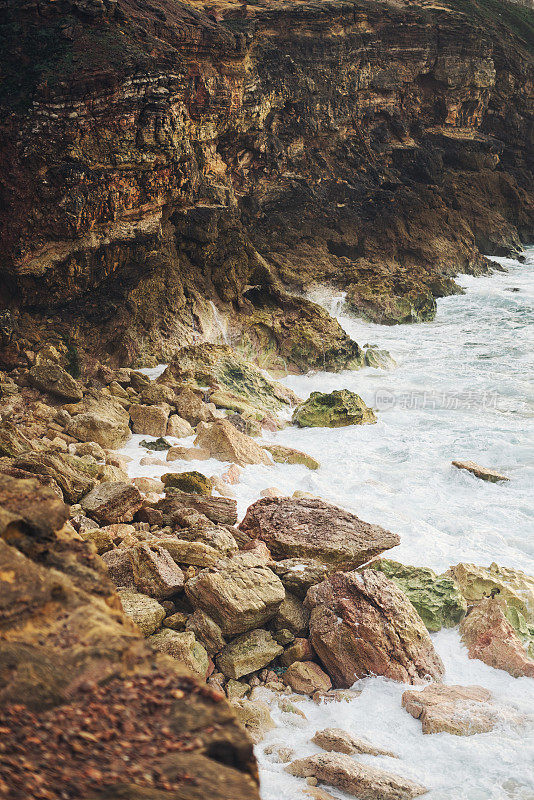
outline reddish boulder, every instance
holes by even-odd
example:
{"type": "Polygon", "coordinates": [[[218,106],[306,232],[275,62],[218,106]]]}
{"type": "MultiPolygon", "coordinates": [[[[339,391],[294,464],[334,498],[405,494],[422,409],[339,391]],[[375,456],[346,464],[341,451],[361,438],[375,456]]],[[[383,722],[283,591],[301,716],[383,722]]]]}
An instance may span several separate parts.
{"type": "Polygon", "coordinates": [[[81,500],[82,507],[87,515],[104,525],[123,522],[130,522],[133,518],[135,513],[141,508],[143,500],[140,491],[134,486],[128,483],[118,482],[107,482],[97,486],[81,500]]]}

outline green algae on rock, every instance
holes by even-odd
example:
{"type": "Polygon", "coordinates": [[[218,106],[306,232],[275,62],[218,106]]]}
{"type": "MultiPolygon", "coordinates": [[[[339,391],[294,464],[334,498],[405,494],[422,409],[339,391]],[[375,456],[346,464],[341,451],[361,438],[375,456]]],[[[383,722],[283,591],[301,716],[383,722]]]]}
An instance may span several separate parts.
{"type": "Polygon", "coordinates": [[[262,445],[263,449],[270,453],[274,461],[278,463],[297,464],[303,465],[312,470],[316,470],[320,467],[320,463],[310,455],[296,449],[276,444],[270,445],[262,445]]]}
{"type": "Polygon", "coordinates": [[[380,349],[373,345],[365,345],[365,353],[364,357],[365,365],[377,369],[389,369],[396,366],[396,362],[388,351],[383,349],[380,349]]]}
{"type": "Polygon", "coordinates": [[[205,496],[211,496],[213,487],[210,479],[197,471],[189,471],[180,473],[166,473],[161,476],[161,480],[164,482],[165,488],[169,487],[176,488],[185,492],[199,494],[205,496]]]}
{"type": "Polygon", "coordinates": [[[399,290],[389,287],[356,284],[349,287],[346,298],[348,308],[369,321],[379,324],[390,325],[429,321],[434,319],[437,307],[436,302],[429,289],[422,285],[415,288],[399,290]]]}
{"type": "Polygon", "coordinates": [[[358,395],[348,390],[336,390],[328,394],[313,392],[306,401],[296,408],[293,414],[292,421],[300,427],[329,427],[334,428],[360,424],[372,424],[377,422],[376,417],[372,409],[368,407],[358,395]]]}
{"type": "Polygon", "coordinates": [[[457,584],[451,577],[439,576],[429,568],[409,566],[387,559],[380,559],[370,565],[372,569],[381,571],[389,578],[405,593],[423,621],[428,631],[437,631],[444,627],[453,627],[459,623],[467,611],[467,604],[457,584]]]}

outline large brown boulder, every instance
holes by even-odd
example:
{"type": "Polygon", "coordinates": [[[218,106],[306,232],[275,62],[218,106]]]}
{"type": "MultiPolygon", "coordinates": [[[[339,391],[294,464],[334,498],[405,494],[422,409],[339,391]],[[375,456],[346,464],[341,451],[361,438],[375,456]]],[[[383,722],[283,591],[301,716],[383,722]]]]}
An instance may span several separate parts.
{"type": "Polygon", "coordinates": [[[102,475],[103,467],[74,455],[52,451],[31,451],[19,456],[14,460],[12,466],[30,473],[46,476],[53,479],[61,489],[66,503],[76,503],[85,495],[91,491],[102,475]]]}
{"type": "Polygon", "coordinates": [[[132,521],[135,513],[141,506],[143,501],[140,491],[131,484],[120,482],[107,482],[97,486],[82,499],[81,504],[87,515],[104,525],[109,524],[128,522],[132,521]]]}
{"type": "Polygon", "coordinates": [[[82,399],[83,393],[79,385],[75,379],[59,365],[52,362],[44,362],[34,366],[29,370],[28,379],[31,385],[60,399],[70,402],[76,402],[82,399]]]}
{"type": "Polygon", "coordinates": [[[276,614],[285,597],[285,590],[280,580],[268,567],[254,564],[249,566],[246,559],[246,553],[229,559],[223,559],[211,567],[205,569],[186,583],[186,594],[193,607],[201,609],[217,622],[225,636],[233,636],[261,626],[276,614]]]}
{"type": "Polygon", "coordinates": [[[71,413],[75,414],[67,426],[67,433],[82,442],[95,442],[104,448],[115,449],[122,447],[131,436],[129,425],[129,413],[119,403],[109,396],[100,395],[93,397],[86,397],[83,402],[71,409],[71,413]]]}
{"type": "Polygon", "coordinates": [[[156,437],[162,437],[166,435],[167,431],[167,422],[169,417],[170,409],[169,405],[148,405],[135,403],[131,405],[129,409],[130,416],[132,423],[132,429],[135,434],[149,435],[156,437]]]}
{"type": "Polygon", "coordinates": [[[363,521],[353,514],[318,498],[306,499],[283,498],[264,498],[251,505],[239,527],[253,539],[260,539],[266,543],[275,559],[285,559],[294,557],[311,558],[329,566],[341,569],[352,569],[363,564],[384,551],[399,544],[399,536],[377,525],[373,525],[363,521]]]}
{"type": "Polygon", "coordinates": [[[226,420],[218,420],[210,424],[199,425],[196,438],[194,444],[208,451],[212,457],[222,461],[228,461],[243,466],[249,464],[271,464],[272,460],[263,448],[247,435],[238,431],[236,427],[226,420]]]}
{"type": "Polygon", "coordinates": [[[421,683],[429,677],[439,681],[444,671],[442,662],[435,650],[425,626],[412,605],[398,587],[381,573],[370,570],[360,572],[336,573],[310,589],[305,604],[311,609],[310,626],[310,639],[316,652],[336,687],[348,688],[358,679],[368,675],[381,675],[406,683],[421,683]]]}
{"type": "Polygon", "coordinates": [[[495,668],[505,670],[515,677],[527,676],[534,677],[534,660],[528,656],[520,639],[507,619],[499,598],[487,597],[472,607],[460,625],[461,636],[471,658],[476,658],[495,668]]]}

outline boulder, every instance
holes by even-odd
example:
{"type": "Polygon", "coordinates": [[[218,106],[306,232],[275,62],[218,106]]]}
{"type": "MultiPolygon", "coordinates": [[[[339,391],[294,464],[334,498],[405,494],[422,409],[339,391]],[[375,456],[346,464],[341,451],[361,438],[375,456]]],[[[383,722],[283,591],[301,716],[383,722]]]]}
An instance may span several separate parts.
{"type": "Polygon", "coordinates": [[[390,369],[396,366],[396,363],[388,351],[382,349],[378,349],[376,346],[370,345],[366,347],[364,358],[365,365],[377,369],[390,369]]]}
{"type": "Polygon", "coordinates": [[[405,691],[402,697],[402,705],[413,717],[421,721],[423,734],[439,733],[443,732],[463,736],[487,732],[493,729],[500,716],[496,709],[490,704],[491,694],[488,690],[478,686],[449,686],[431,685],[420,691],[405,691]]]}
{"type": "Polygon", "coordinates": [[[490,595],[498,595],[503,606],[506,617],[517,634],[530,649],[534,657],[534,578],[521,571],[503,567],[493,563],[488,567],[479,567],[469,563],[461,563],[450,568],[447,574],[451,576],[458,584],[461,592],[469,605],[477,602],[490,595]]]}
{"type": "Polygon", "coordinates": [[[133,519],[134,515],[142,505],[142,496],[139,490],[131,484],[119,482],[108,482],[99,485],[83,497],[81,504],[86,514],[102,524],[129,522],[133,519]]]}
{"type": "Polygon", "coordinates": [[[158,598],[165,598],[170,597],[183,589],[184,585],[184,574],[165,548],[144,543],[134,547],[129,550],[132,560],[133,579],[135,587],[140,591],[150,596],[158,598]]]}
{"type": "Polygon", "coordinates": [[[102,554],[102,559],[107,568],[109,577],[115,586],[119,588],[134,588],[133,559],[129,548],[114,548],[102,554]]]}
{"type": "Polygon", "coordinates": [[[210,453],[206,448],[177,446],[172,446],[167,452],[166,461],[184,460],[186,461],[205,460],[210,459],[210,453]]]}
{"type": "Polygon", "coordinates": [[[235,499],[219,497],[206,497],[196,494],[170,490],[165,498],[159,501],[156,508],[162,512],[167,524],[178,524],[188,510],[194,510],[204,515],[213,522],[228,525],[234,525],[237,521],[237,503],[235,499]]]}
{"type": "Polygon", "coordinates": [[[263,449],[270,453],[274,461],[278,463],[299,464],[304,466],[312,470],[318,470],[321,464],[315,459],[304,452],[288,447],[281,445],[273,444],[271,445],[263,445],[263,449]]]}
{"type": "Polygon", "coordinates": [[[69,402],[77,402],[83,398],[83,392],[76,380],[59,365],[51,362],[46,361],[32,367],[28,373],[28,380],[31,385],[42,391],[49,393],[62,400],[69,402]]]}
{"type": "Polygon", "coordinates": [[[361,800],[408,800],[426,793],[426,788],[409,780],[383,770],[360,764],[347,755],[335,753],[323,754],[322,753],[294,761],[285,768],[287,772],[298,777],[313,777],[361,800]]]}
{"type": "Polygon", "coordinates": [[[195,638],[193,632],[179,632],[166,628],[151,636],[147,639],[147,643],[156,650],[174,658],[196,675],[205,680],[209,669],[209,660],[208,655],[205,649],[195,638]]]}
{"type": "Polygon", "coordinates": [[[177,563],[203,567],[211,566],[222,558],[233,555],[238,549],[235,540],[226,527],[212,524],[208,521],[207,525],[201,524],[188,528],[179,530],[176,534],[171,534],[163,536],[158,536],[146,542],[157,544],[165,548],[177,563]]]}
{"type": "Polygon", "coordinates": [[[313,392],[307,400],[296,408],[293,414],[292,421],[300,427],[327,427],[334,428],[355,425],[376,423],[376,417],[374,413],[358,395],[348,390],[336,390],[328,394],[313,392]]]}
{"type": "Polygon", "coordinates": [[[148,405],[170,405],[172,406],[175,400],[175,391],[170,387],[162,384],[151,382],[140,388],[140,403],[148,405]]]}
{"type": "Polygon", "coordinates": [[[143,494],[154,493],[162,493],[164,490],[164,485],[162,481],[155,478],[137,477],[132,480],[132,484],[143,494]]]}
{"type": "Polygon", "coordinates": [[[139,446],[152,451],[159,452],[169,450],[171,446],[169,442],[163,437],[160,437],[154,441],[142,440],[139,444],[139,446]]]}
{"type": "Polygon", "coordinates": [[[124,612],[139,628],[145,637],[149,636],[159,628],[165,617],[165,611],[158,601],[152,598],[133,590],[125,589],[118,592],[124,612]]]}
{"type": "Polygon", "coordinates": [[[332,688],[332,683],[329,677],[321,668],[318,664],[310,661],[295,661],[286,670],[283,675],[283,681],[295,692],[311,696],[317,691],[327,691],[332,688]]]}
{"type": "Polygon", "coordinates": [[[286,648],[280,658],[280,662],[284,667],[288,667],[295,662],[300,661],[311,661],[315,655],[308,639],[304,638],[295,638],[293,642],[286,648]]]}
{"type": "Polygon", "coordinates": [[[200,608],[216,621],[225,636],[233,636],[263,625],[276,614],[285,597],[285,591],[281,582],[269,568],[261,565],[247,566],[242,557],[238,556],[230,559],[223,559],[212,567],[203,570],[186,584],[186,595],[194,608],[200,608]]]}
{"type": "Polygon", "coordinates": [[[177,414],[171,414],[168,419],[166,433],[167,436],[178,438],[184,438],[194,434],[194,430],[189,422],[177,414]]]}
{"type": "Polygon", "coordinates": [[[253,539],[260,539],[266,543],[275,559],[284,559],[293,557],[312,558],[331,567],[342,569],[351,569],[365,563],[383,551],[400,544],[399,537],[379,526],[366,523],[351,513],[317,498],[292,499],[294,498],[263,498],[250,506],[239,528],[253,539]]]}
{"type": "Polygon", "coordinates": [[[184,492],[198,494],[204,496],[210,496],[212,493],[212,484],[211,480],[202,474],[196,471],[175,473],[166,473],[161,476],[161,479],[166,488],[171,487],[178,489],[184,492]]]}
{"type": "Polygon", "coordinates": [[[171,407],[167,406],[132,404],[129,409],[133,433],[160,437],[165,436],[167,429],[167,423],[171,407]]]}
{"type": "Polygon", "coordinates": [[[257,744],[264,738],[265,734],[277,727],[271,716],[269,708],[266,703],[260,700],[251,701],[246,698],[236,700],[233,700],[231,704],[238,720],[247,732],[253,742],[257,744]]]}
{"type": "Polygon", "coordinates": [[[326,751],[331,752],[339,752],[347,755],[362,754],[366,754],[374,756],[383,756],[397,758],[395,754],[390,751],[375,747],[365,740],[356,737],[344,730],[337,728],[328,728],[317,732],[311,740],[316,745],[326,751]]]}
{"type": "Polygon", "coordinates": [[[438,576],[432,570],[422,567],[407,566],[391,560],[383,559],[372,562],[369,566],[373,569],[381,571],[397,585],[406,595],[422,619],[429,631],[437,631],[444,627],[455,627],[467,612],[467,604],[459,589],[458,584],[449,576],[438,576]]]}
{"type": "Polygon", "coordinates": [[[62,491],[65,501],[69,503],[76,503],[85,495],[93,489],[101,474],[101,467],[77,456],[50,450],[41,452],[32,451],[16,457],[12,464],[13,467],[27,472],[50,477],[58,484],[62,491]]]}
{"type": "Polygon", "coordinates": [[[226,641],[220,628],[215,621],[201,610],[197,609],[194,613],[189,616],[185,628],[193,633],[198,641],[203,645],[210,656],[213,656],[221,651],[226,645],[226,641]]]}
{"type": "Polygon", "coordinates": [[[514,677],[528,676],[534,678],[534,659],[530,658],[525,650],[521,641],[506,618],[503,607],[498,598],[487,597],[482,600],[471,608],[461,624],[460,629],[462,640],[468,649],[469,657],[479,659],[490,666],[507,671],[514,677]]]}
{"type": "Polygon", "coordinates": [[[385,325],[404,324],[431,320],[435,317],[437,306],[431,291],[426,285],[412,281],[411,285],[400,286],[395,278],[378,279],[374,278],[349,285],[346,297],[346,302],[349,309],[358,315],[369,321],[385,325]]]}
{"type": "Polygon", "coordinates": [[[273,624],[277,630],[286,629],[295,635],[301,635],[305,633],[308,627],[310,614],[308,610],[299,599],[287,591],[285,598],[281,605],[275,618],[273,624]]]}
{"type": "Polygon", "coordinates": [[[279,576],[287,591],[292,593],[297,597],[303,601],[309,588],[325,579],[328,573],[328,568],[317,560],[313,559],[302,559],[297,557],[274,562],[272,566],[273,571],[279,576]]]}
{"type": "Polygon", "coordinates": [[[8,422],[4,422],[0,424],[0,457],[15,457],[33,449],[31,440],[16,426],[12,423],[8,422]]]}
{"type": "Polygon", "coordinates": [[[35,478],[22,479],[0,474],[0,538],[26,552],[32,552],[42,541],[44,549],[48,546],[47,542],[54,538],[54,532],[61,529],[69,517],[69,509],[51,488],[41,485],[35,478]]]}
{"type": "Polygon", "coordinates": [[[75,415],[67,426],[67,433],[82,442],[95,442],[104,448],[117,449],[123,446],[132,435],[127,421],[110,416],[98,411],[89,411],[75,415]]]}
{"type": "Polygon", "coordinates": [[[222,650],[216,659],[218,669],[229,678],[238,679],[266,666],[283,652],[283,648],[277,643],[270,633],[262,629],[254,629],[243,634],[235,639],[222,650]]]}
{"type": "Polygon", "coordinates": [[[195,428],[201,422],[211,422],[217,418],[214,412],[215,407],[211,404],[204,402],[200,396],[189,388],[183,388],[177,395],[174,402],[178,415],[195,428]]]}
{"type": "Polygon", "coordinates": [[[472,461],[466,460],[453,460],[451,464],[459,469],[468,471],[480,479],[490,482],[501,482],[510,480],[508,477],[496,471],[479,465],[472,461]]]}
{"type": "Polygon", "coordinates": [[[358,679],[368,675],[380,675],[406,683],[421,683],[430,678],[439,681],[444,673],[443,665],[434,648],[424,624],[407,598],[395,584],[379,572],[365,570],[361,572],[336,573],[310,589],[305,604],[311,609],[310,626],[310,638],[314,649],[332,680],[335,687],[348,688],[358,679]]]}
{"type": "Polygon", "coordinates": [[[227,420],[218,420],[210,424],[199,425],[195,444],[209,451],[210,456],[219,460],[232,462],[242,466],[249,464],[272,464],[271,460],[263,448],[250,437],[240,432],[227,420]]]}

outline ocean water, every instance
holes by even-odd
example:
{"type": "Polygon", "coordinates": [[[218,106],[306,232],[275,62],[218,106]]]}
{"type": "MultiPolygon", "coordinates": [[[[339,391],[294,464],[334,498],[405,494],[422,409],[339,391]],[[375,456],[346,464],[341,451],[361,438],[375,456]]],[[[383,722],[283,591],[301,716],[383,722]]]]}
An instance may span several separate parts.
{"type": "MultiPolygon", "coordinates": [[[[462,560],[488,566],[492,561],[534,574],[534,408],[532,355],[534,340],[534,248],[529,248],[525,265],[510,259],[497,259],[507,271],[479,278],[462,276],[459,281],[466,293],[439,300],[436,320],[424,324],[388,327],[367,323],[346,313],[342,295],[317,286],[309,295],[337,316],[343,328],[360,344],[375,344],[391,353],[398,366],[388,371],[371,369],[335,374],[318,372],[283,380],[303,399],[313,392],[346,388],[356,392],[377,411],[378,424],[337,429],[299,429],[291,426],[264,439],[304,450],[322,462],[314,473],[299,465],[250,466],[243,470],[236,492],[240,517],[266,487],[276,487],[287,495],[298,489],[314,493],[400,535],[401,544],[387,555],[402,562],[444,570],[462,560]],[[488,484],[450,465],[453,459],[469,459],[507,474],[509,483],[488,484]]],[[[316,730],[329,726],[341,727],[399,754],[399,759],[356,756],[359,761],[394,771],[429,787],[428,800],[534,800],[534,680],[517,679],[469,658],[456,629],[439,632],[433,638],[446,667],[445,683],[484,686],[492,691],[496,701],[531,718],[524,726],[503,725],[490,733],[461,738],[446,734],[422,736],[420,724],[401,708],[402,685],[377,677],[358,682],[363,694],[351,702],[320,705],[304,699],[298,704],[308,719],[279,711],[275,695],[265,695],[278,725],[256,749],[260,767],[262,800],[300,800],[305,782],[289,776],[265,747],[276,742],[294,748],[296,758],[319,751],[310,741],[316,730]]],[[[169,467],[139,467],[141,436],[135,436],[123,451],[133,457],[129,474],[158,476],[169,467]]],[[[222,473],[227,466],[212,460],[205,462],[172,462],[172,469],[197,469],[208,476],[222,473]]],[[[335,798],[347,798],[342,792],[328,789],[335,798]]]]}

